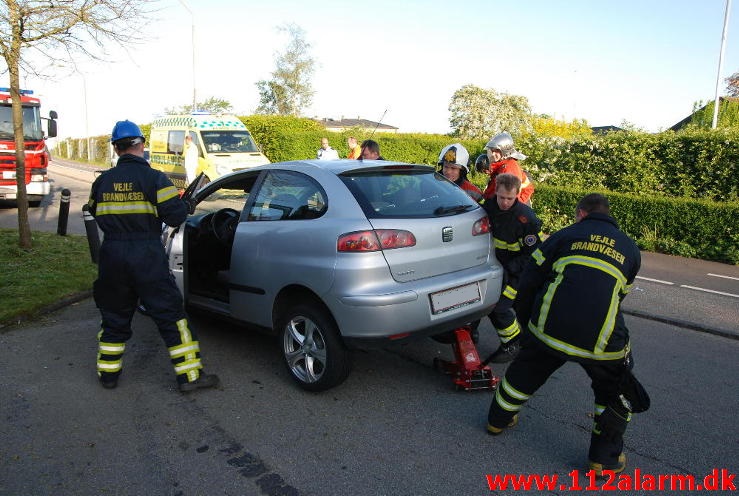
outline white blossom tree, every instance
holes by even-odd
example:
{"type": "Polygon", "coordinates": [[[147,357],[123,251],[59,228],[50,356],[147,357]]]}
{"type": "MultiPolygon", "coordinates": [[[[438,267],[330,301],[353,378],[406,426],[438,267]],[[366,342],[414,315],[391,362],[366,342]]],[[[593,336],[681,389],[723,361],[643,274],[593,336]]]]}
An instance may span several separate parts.
{"type": "Polygon", "coordinates": [[[515,135],[531,128],[532,115],[530,106],[526,97],[506,94],[492,89],[485,89],[472,85],[465,85],[454,93],[449,106],[450,116],[450,125],[453,131],[453,135],[466,139],[486,140],[499,132],[507,131],[515,135]]]}

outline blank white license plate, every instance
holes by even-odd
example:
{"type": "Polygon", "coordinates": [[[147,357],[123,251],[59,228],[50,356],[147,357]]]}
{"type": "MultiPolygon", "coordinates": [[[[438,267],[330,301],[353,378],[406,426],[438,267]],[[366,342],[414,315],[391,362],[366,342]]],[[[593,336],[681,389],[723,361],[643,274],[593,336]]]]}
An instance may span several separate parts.
{"type": "Polygon", "coordinates": [[[430,294],[432,312],[434,315],[446,312],[458,308],[472,304],[481,300],[479,285],[476,281],[473,283],[430,294]]]}
{"type": "Polygon", "coordinates": [[[16,177],[16,172],[14,171],[3,171],[2,175],[3,179],[15,179],[16,177]]]}

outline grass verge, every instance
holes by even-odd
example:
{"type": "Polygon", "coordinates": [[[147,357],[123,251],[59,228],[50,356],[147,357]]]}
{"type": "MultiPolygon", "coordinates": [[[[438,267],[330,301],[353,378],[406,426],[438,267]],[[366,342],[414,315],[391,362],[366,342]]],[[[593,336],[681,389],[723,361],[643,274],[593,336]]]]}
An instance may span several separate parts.
{"type": "Polygon", "coordinates": [[[42,310],[80,293],[89,292],[97,275],[97,265],[91,261],[87,240],[84,236],[72,235],[64,236],[43,232],[32,232],[33,248],[27,251],[18,247],[18,231],[11,229],[0,229],[0,267],[4,268],[0,281],[0,326],[6,325],[37,316],[42,310]]]}

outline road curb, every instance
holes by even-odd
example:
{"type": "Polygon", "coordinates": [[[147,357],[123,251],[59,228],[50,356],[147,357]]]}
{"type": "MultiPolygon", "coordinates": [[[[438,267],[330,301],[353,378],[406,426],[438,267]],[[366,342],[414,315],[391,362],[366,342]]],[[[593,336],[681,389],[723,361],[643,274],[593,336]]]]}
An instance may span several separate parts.
{"type": "Polygon", "coordinates": [[[679,319],[650,315],[639,311],[622,309],[622,313],[645,319],[659,322],[674,326],[705,333],[719,336],[735,340],[739,340],[739,334],[727,330],[712,328],[691,322],[685,321],[679,319]]]}
{"type": "Polygon", "coordinates": [[[23,323],[35,320],[42,316],[62,309],[68,306],[86,299],[92,296],[92,290],[88,290],[65,297],[54,303],[43,307],[31,313],[15,316],[10,320],[0,323],[0,334],[10,331],[14,327],[23,323]]]}

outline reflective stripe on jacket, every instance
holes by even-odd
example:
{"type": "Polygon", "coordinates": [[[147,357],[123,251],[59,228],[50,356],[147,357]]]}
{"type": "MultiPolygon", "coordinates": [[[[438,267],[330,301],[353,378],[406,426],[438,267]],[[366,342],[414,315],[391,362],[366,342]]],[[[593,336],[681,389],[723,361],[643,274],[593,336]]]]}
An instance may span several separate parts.
{"type": "Polygon", "coordinates": [[[90,212],[96,219],[97,223],[108,239],[144,239],[158,237],[162,230],[162,222],[174,227],[180,224],[187,218],[187,205],[179,196],[179,192],[162,172],[152,169],[143,158],[129,154],[120,156],[116,166],[104,172],[93,182],[88,203],[90,207],[90,212]]]}
{"type": "Polygon", "coordinates": [[[580,221],[557,232],[544,241],[534,253],[526,266],[519,283],[517,305],[519,316],[534,336],[551,349],[567,358],[583,361],[622,360],[629,346],[629,335],[620,308],[621,301],[629,291],[640,267],[640,253],[635,243],[619,229],[615,220],[606,214],[592,213],[580,221]]]}

